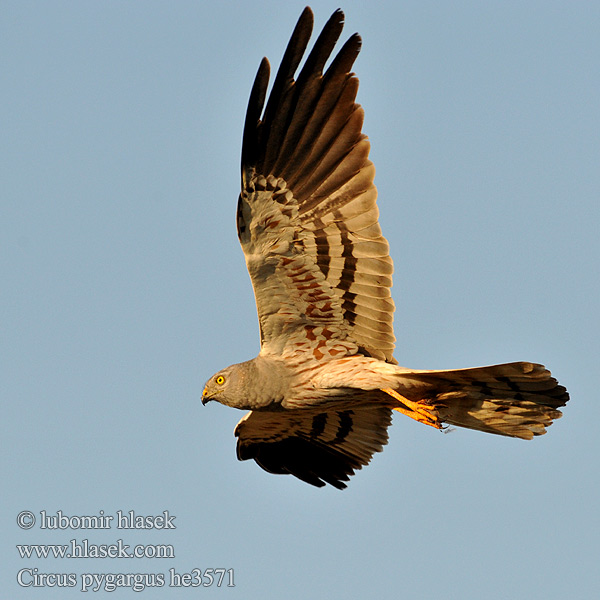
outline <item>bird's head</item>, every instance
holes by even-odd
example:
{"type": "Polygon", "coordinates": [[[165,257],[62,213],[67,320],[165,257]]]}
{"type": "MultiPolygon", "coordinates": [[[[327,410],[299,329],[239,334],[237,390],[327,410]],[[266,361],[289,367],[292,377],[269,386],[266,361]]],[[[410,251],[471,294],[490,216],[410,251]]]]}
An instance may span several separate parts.
{"type": "Polygon", "coordinates": [[[271,360],[265,364],[265,360],[258,357],[252,360],[232,365],[215,373],[207,382],[202,393],[202,401],[204,405],[213,400],[230,407],[242,409],[254,410],[280,404],[283,398],[285,389],[288,383],[283,367],[277,363],[273,364],[271,360]]]}
{"type": "Polygon", "coordinates": [[[229,405],[228,399],[231,394],[232,388],[234,388],[237,377],[235,371],[232,367],[228,367],[213,375],[206,383],[202,393],[202,404],[205,405],[211,401],[216,401],[225,405],[229,405]]]}
{"type": "Polygon", "coordinates": [[[235,364],[230,366],[217,372],[207,382],[202,393],[202,404],[205,405],[211,401],[216,401],[224,405],[236,408],[250,408],[248,401],[248,397],[252,392],[252,387],[255,382],[252,376],[253,371],[250,362],[235,364]]]}

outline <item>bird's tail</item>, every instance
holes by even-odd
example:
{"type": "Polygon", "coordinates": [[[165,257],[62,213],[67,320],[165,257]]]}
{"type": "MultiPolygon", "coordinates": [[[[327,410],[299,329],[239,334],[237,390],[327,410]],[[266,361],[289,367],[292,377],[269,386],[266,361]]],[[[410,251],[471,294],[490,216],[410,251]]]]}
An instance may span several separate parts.
{"type": "Polygon", "coordinates": [[[417,371],[401,374],[401,385],[395,390],[401,395],[431,410],[441,422],[495,434],[528,439],[545,433],[548,426],[563,414],[557,409],[565,405],[569,398],[566,388],[558,384],[549,371],[542,365],[523,362],[457,370],[417,371]]]}

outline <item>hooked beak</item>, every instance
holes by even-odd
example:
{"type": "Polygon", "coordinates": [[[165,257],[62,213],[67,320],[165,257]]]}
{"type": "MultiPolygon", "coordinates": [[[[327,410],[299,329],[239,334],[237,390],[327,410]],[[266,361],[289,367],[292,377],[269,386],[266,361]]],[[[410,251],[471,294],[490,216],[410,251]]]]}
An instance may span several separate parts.
{"type": "Polygon", "coordinates": [[[213,399],[208,393],[207,389],[206,388],[203,390],[201,402],[204,406],[213,399]]]}

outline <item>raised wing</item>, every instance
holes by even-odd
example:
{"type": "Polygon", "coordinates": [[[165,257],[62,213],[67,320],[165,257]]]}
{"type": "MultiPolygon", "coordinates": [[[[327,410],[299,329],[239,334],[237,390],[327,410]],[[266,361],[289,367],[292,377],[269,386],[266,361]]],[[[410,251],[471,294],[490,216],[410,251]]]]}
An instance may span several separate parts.
{"type": "Polygon", "coordinates": [[[251,411],[242,418],[236,427],[234,436],[238,437],[237,454],[239,460],[255,459],[256,463],[269,473],[282,474],[291,474],[312,485],[322,487],[327,483],[339,489],[345,488],[350,476],[369,463],[374,453],[381,451],[388,440],[387,429],[391,422],[391,408],[381,403],[370,401],[349,407],[342,404],[331,406],[274,412],[262,411],[251,411]]]}
{"type": "Polygon", "coordinates": [[[357,33],[350,37],[324,73],[324,67],[343,29],[343,13],[337,10],[327,22],[295,81],[294,76],[307,46],[313,26],[313,12],[307,7],[300,17],[282,60],[263,114],[270,69],[266,58],[262,61],[251,92],[244,131],[242,157],[242,190],[238,205],[238,232],[255,292],[261,335],[262,351],[281,354],[286,347],[312,335],[315,328],[327,338],[350,340],[355,344],[354,350],[393,363],[394,336],[392,324],[394,307],[390,292],[393,268],[388,245],[379,228],[373,165],[368,158],[369,143],[362,132],[363,110],[355,101],[359,81],[350,71],[362,43],[357,33]]]}

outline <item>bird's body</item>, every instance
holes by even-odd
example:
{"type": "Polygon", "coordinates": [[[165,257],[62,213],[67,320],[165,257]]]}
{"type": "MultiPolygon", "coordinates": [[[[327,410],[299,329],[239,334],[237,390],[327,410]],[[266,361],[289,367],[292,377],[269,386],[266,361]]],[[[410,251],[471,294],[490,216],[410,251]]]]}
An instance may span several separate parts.
{"type": "Polygon", "coordinates": [[[219,372],[218,376],[224,377],[227,384],[232,381],[234,376],[239,376],[239,386],[232,383],[229,391],[224,383],[211,385],[212,379],[207,385],[205,395],[217,400],[222,404],[246,410],[275,410],[300,409],[309,405],[318,406],[340,397],[345,397],[355,391],[371,391],[398,386],[402,375],[411,371],[379,360],[359,355],[349,355],[343,358],[335,358],[329,361],[312,361],[303,356],[292,359],[265,356],[261,353],[254,359],[231,366],[219,372]]]}
{"type": "Polygon", "coordinates": [[[352,35],[325,71],[324,67],[343,28],[343,14],[337,10],[327,23],[295,80],[294,75],[305,52],[312,29],[313,15],[308,7],[301,15],[285,53],[264,111],[270,64],[263,58],[252,89],[244,129],[242,156],[242,187],[237,210],[238,233],[255,293],[261,338],[261,351],[255,359],[225,368],[207,381],[202,401],[216,400],[225,405],[250,410],[236,428],[239,459],[252,458],[270,473],[290,473],[318,487],[326,482],[339,488],[385,444],[392,409],[439,429],[445,423],[525,439],[542,434],[568,399],[568,394],[541,364],[522,362],[460,370],[426,371],[399,367],[394,356],[392,281],[393,264],[379,224],[373,163],[368,159],[369,143],[362,131],[363,110],[354,102],[359,82],[350,70],[362,44],[357,34],[352,35]]]}

